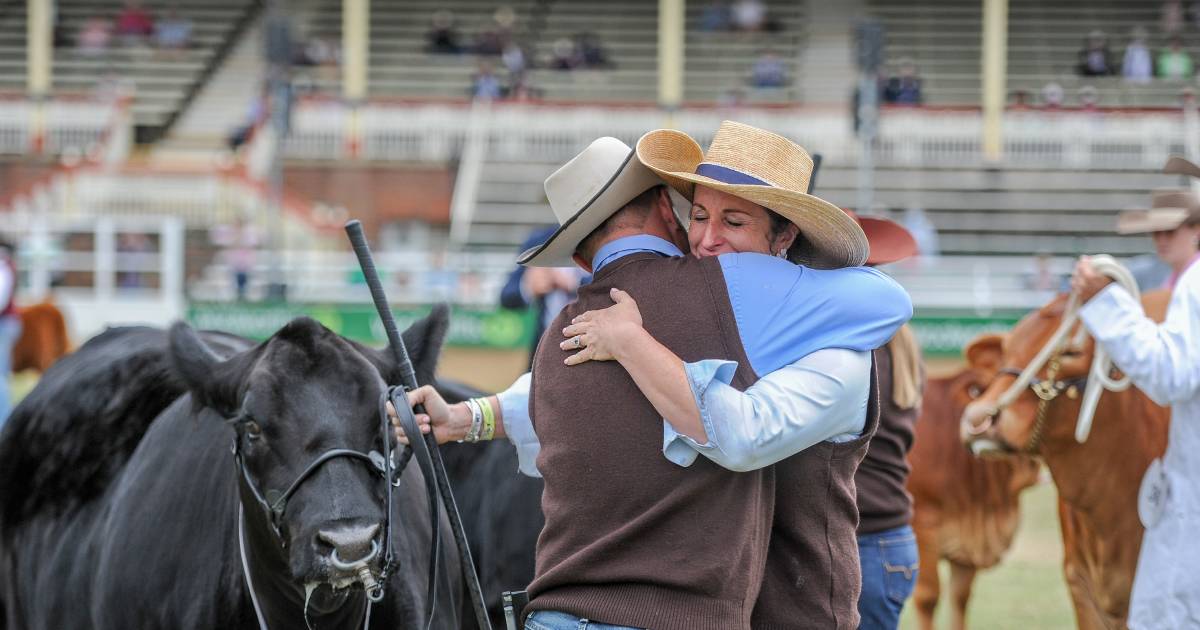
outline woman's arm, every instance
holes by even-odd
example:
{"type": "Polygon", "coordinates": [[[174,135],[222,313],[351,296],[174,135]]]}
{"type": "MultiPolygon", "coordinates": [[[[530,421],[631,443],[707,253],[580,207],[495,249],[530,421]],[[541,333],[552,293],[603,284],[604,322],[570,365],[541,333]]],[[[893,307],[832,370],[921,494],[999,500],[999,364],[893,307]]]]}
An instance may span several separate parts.
{"type": "Polygon", "coordinates": [[[568,339],[559,345],[564,350],[583,349],[565,359],[568,366],[592,360],[616,360],[624,367],[640,390],[675,431],[702,444],[709,440],[682,360],[645,331],[636,302],[626,292],[613,288],[610,293],[615,303],[613,307],[588,312],[577,317],[562,332],[568,339]]]}
{"type": "Polygon", "coordinates": [[[1109,353],[1117,367],[1130,376],[1133,382],[1157,403],[1164,405],[1178,403],[1196,396],[1200,390],[1200,269],[1191,269],[1181,278],[1169,305],[1165,322],[1158,324],[1146,317],[1141,304],[1120,286],[1109,286],[1086,303],[1080,310],[1080,315],[1089,331],[1109,353]]]}

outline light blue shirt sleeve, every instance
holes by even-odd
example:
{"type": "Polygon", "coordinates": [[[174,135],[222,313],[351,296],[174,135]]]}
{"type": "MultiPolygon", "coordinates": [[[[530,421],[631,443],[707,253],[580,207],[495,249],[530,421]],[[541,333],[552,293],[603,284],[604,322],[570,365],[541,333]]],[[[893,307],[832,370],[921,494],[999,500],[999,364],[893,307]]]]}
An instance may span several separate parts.
{"type": "Polygon", "coordinates": [[[756,253],[738,253],[719,256],[743,347],[755,373],[766,375],[820,349],[839,348],[860,351],[872,350],[883,346],[912,315],[912,302],[906,291],[887,275],[873,268],[857,267],[829,270],[810,269],[778,258],[756,253]]]}
{"type": "Polygon", "coordinates": [[[531,374],[527,372],[520,377],[506,390],[497,394],[500,404],[504,429],[508,439],[515,446],[518,456],[519,472],[528,476],[538,478],[542,477],[536,466],[536,458],[540,451],[540,441],[533,428],[529,412],[529,405],[531,374]]]}
{"type": "Polygon", "coordinates": [[[732,361],[708,360],[684,364],[709,441],[705,445],[677,432],[664,420],[664,456],[677,465],[690,466],[698,455],[703,455],[722,467],[735,471],[755,470],[782,460],[823,441],[843,442],[859,437],[864,429],[870,384],[871,352],[832,348],[817,351],[760,379],[743,393],[730,385],[738,364],[732,361]]]}

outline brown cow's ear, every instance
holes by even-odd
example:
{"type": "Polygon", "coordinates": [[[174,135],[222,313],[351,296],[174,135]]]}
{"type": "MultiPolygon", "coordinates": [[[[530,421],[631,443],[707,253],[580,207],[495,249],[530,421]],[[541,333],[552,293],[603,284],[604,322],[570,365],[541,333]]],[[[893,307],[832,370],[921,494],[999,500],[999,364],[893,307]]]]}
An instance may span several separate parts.
{"type": "Polygon", "coordinates": [[[1003,351],[1005,335],[997,333],[984,333],[973,339],[964,349],[964,355],[970,367],[994,374],[999,369],[1003,351]]]}

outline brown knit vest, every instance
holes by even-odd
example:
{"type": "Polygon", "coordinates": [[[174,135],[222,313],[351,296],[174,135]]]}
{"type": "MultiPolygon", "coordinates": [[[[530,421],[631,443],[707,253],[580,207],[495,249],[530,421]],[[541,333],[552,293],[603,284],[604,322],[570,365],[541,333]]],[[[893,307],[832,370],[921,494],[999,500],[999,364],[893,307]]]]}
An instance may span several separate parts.
{"type": "Polygon", "coordinates": [[[666,630],[732,630],[750,628],[751,612],[762,582],[774,498],[773,471],[731,473],[700,456],[690,467],[682,468],[663,457],[663,421],[619,363],[608,361],[569,367],[562,364],[568,353],[558,348],[562,328],[574,317],[586,311],[611,306],[609,291],[613,286],[628,292],[637,302],[648,332],[686,362],[708,359],[732,359],[739,363],[733,385],[743,390],[756,380],[742,346],[718,259],[664,258],[650,253],[628,255],[604,267],[548,329],[534,358],[530,413],[542,446],[537,463],[545,482],[542,505],[546,521],[537,545],[536,577],[529,587],[530,603],[526,611],[557,610],[602,623],[666,630]]]}
{"type": "Polygon", "coordinates": [[[879,391],[877,370],[873,359],[865,429],[859,438],[843,443],[821,442],[775,465],[776,493],[774,520],[767,565],[761,592],[753,614],[752,626],[756,630],[778,630],[804,628],[827,630],[857,628],[860,622],[857,606],[861,585],[861,572],[856,533],[858,513],[854,480],[856,471],[879,424],[879,391]]]}
{"type": "Polygon", "coordinates": [[[913,445],[916,419],[920,408],[900,409],[893,400],[893,378],[891,349],[886,345],[875,352],[880,394],[880,420],[878,429],[870,441],[867,453],[859,467],[855,479],[860,520],[858,534],[869,534],[882,532],[909,524],[912,517],[912,498],[905,488],[910,469],[906,458],[913,445]]]}

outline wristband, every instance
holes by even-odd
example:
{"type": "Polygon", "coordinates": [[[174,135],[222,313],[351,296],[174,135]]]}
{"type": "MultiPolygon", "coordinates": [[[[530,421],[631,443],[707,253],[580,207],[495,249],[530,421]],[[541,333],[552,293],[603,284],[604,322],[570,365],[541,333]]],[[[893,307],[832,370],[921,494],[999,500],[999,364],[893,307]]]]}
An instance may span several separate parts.
{"type": "Polygon", "coordinates": [[[493,407],[487,397],[473,400],[480,407],[482,414],[482,428],[480,433],[478,439],[485,441],[489,441],[494,438],[496,427],[496,415],[493,407]]]}

